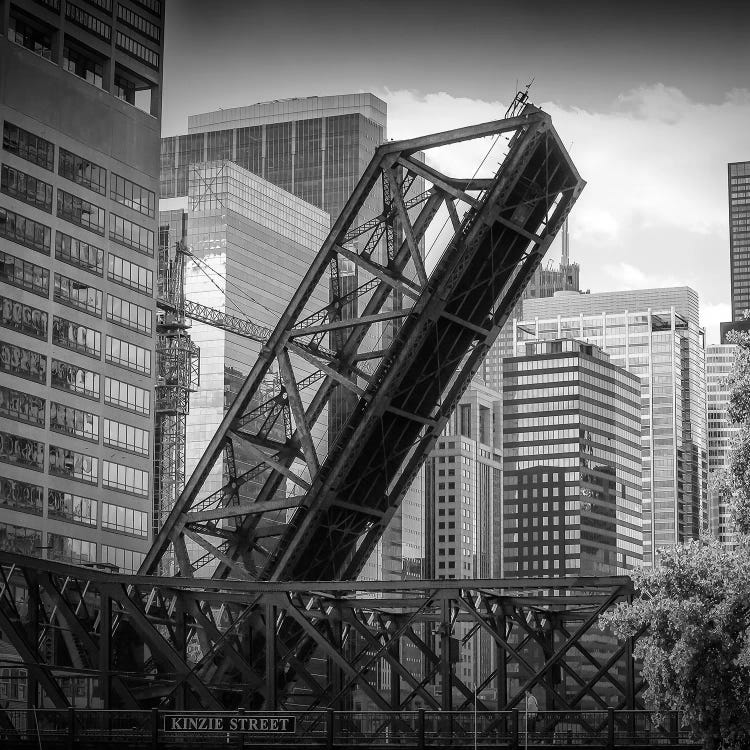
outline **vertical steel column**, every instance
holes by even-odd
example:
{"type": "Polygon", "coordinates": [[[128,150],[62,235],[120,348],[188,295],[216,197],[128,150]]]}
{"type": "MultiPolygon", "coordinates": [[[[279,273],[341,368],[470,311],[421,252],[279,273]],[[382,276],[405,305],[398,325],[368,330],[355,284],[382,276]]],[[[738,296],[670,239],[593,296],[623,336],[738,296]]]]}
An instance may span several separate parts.
{"type": "MultiPolygon", "coordinates": [[[[184,605],[181,597],[178,595],[175,608],[176,628],[176,639],[179,656],[184,661],[186,661],[187,653],[187,639],[186,616],[184,605]]],[[[180,680],[177,689],[175,697],[175,708],[178,710],[183,710],[187,707],[186,703],[187,691],[187,680],[180,680]]]]}
{"type": "MultiPolygon", "coordinates": [[[[392,711],[399,711],[401,703],[400,690],[400,683],[401,679],[397,671],[390,667],[390,702],[392,711]]],[[[388,648],[388,653],[396,662],[400,662],[400,638],[394,638],[388,648]]]]}
{"type": "Polygon", "coordinates": [[[443,592],[443,598],[441,602],[441,623],[440,627],[441,649],[440,657],[441,663],[442,710],[447,711],[452,711],[452,673],[451,650],[452,644],[450,614],[451,616],[449,592],[443,592]]]}
{"type": "MultiPolygon", "coordinates": [[[[28,606],[29,618],[29,640],[35,649],[41,651],[39,641],[39,612],[40,596],[37,575],[34,573],[27,576],[29,602],[28,606]]],[[[31,670],[27,670],[27,708],[33,709],[38,707],[39,694],[38,681],[31,670]]]]}
{"type": "Polygon", "coordinates": [[[277,690],[277,661],[276,657],[277,651],[275,621],[276,623],[276,608],[272,603],[265,606],[265,661],[266,683],[266,697],[265,704],[266,710],[274,711],[278,709],[277,690]]]}
{"type": "Polygon", "coordinates": [[[99,660],[100,686],[104,710],[112,710],[111,691],[112,677],[111,668],[112,624],[112,604],[110,595],[106,593],[100,593],[99,660]]]}
{"type": "MultiPolygon", "coordinates": [[[[503,710],[507,703],[507,656],[505,650],[495,641],[496,667],[496,675],[495,680],[496,684],[497,706],[497,710],[503,710]]],[[[500,616],[495,617],[495,624],[496,632],[501,634],[503,641],[507,641],[507,617],[504,611],[500,616]]]]}

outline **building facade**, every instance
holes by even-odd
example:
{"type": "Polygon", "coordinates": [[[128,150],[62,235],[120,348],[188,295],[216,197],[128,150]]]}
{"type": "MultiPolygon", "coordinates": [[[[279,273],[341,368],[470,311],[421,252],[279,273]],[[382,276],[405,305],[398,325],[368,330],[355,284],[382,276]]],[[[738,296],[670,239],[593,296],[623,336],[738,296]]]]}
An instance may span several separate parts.
{"type": "Polygon", "coordinates": [[[502,562],[501,575],[515,577],[558,577],[564,575],[621,575],[643,562],[641,491],[641,390],[639,377],[618,366],[598,347],[568,338],[525,342],[517,347],[517,356],[505,358],[503,396],[503,534],[499,558],[502,562]]]}
{"type": "Polygon", "coordinates": [[[164,9],[160,0],[107,0],[84,4],[60,0],[5,0],[0,3],[0,118],[3,130],[0,189],[0,402],[0,546],[28,554],[82,563],[106,563],[127,571],[136,569],[151,542],[155,317],[156,238],[164,9]]]}
{"type": "Polygon", "coordinates": [[[707,345],[706,352],[708,427],[709,513],[709,529],[711,536],[728,545],[734,544],[735,534],[732,527],[727,499],[716,485],[717,475],[726,468],[729,451],[739,428],[730,421],[727,412],[729,392],[726,380],[732,368],[737,347],[733,344],[707,345]]]}
{"type": "Polygon", "coordinates": [[[699,324],[699,302],[697,292],[687,287],[588,294],[560,293],[549,299],[528,300],[524,308],[526,319],[514,323],[516,354],[527,341],[567,338],[579,339],[597,345],[610,356],[611,362],[638,376],[641,381],[641,417],[643,532],[644,563],[652,564],[654,550],[699,537],[707,521],[707,459],[705,354],[704,333],[699,324]]]}
{"type": "Polygon", "coordinates": [[[745,310],[750,310],[750,161],[728,163],[729,236],[730,240],[731,309],[733,321],[743,320],[745,310]]]}

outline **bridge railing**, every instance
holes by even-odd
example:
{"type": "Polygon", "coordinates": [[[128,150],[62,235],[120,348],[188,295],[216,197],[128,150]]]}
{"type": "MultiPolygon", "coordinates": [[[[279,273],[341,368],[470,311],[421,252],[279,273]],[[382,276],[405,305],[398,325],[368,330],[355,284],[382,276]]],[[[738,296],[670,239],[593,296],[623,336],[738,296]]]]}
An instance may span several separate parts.
{"type": "Polygon", "coordinates": [[[90,748],[107,746],[151,748],[208,746],[217,742],[230,747],[286,747],[365,748],[397,746],[401,748],[489,747],[519,750],[526,746],[561,746],[612,749],[631,747],[697,747],[688,730],[681,726],[679,713],[671,712],[661,717],[647,711],[604,710],[600,711],[542,711],[526,714],[523,710],[478,712],[466,711],[414,711],[392,712],[322,710],[303,712],[184,712],[180,715],[205,719],[225,718],[224,730],[199,728],[192,731],[169,731],[166,718],[176,713],[153,710],[110,711],[81,709],[4,709],[0,723],[0,748],[90,748]],[[294,717],[294,732],[229,731],[231,717],[249,720],[259,717],[294,717]]]}

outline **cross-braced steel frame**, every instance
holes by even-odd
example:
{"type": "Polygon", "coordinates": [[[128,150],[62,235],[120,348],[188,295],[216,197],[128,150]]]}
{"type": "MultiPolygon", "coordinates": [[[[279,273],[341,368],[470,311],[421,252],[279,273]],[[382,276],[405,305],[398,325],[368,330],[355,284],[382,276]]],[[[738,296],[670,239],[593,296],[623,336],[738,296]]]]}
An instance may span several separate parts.
{"type": "Polygon", "coordinates": [[[71,704],[64,686],[73,677],[88,679],[94,708],[199,708],[211,710],[238,708],[350,708],[354,696],[379,711],[428,710],[507,710],[520,707],[527,690],[536,693],[544,710],[642,709],[632,655],[633,641],[620,642],[598,628],[598,616],[633,593],[629,578],[583,578],[331,583],[269,582],[176,579],[118,574],[0,552],[0,629],[27,665],[30,703],[63,709],[71,704]],[[487,655],[479,685],[470,684],[463,675],[461,653],[475,639],[484,642],[487,655]],[[378,684],[372,676],[389,672],[390,684],[378,684]],[[288,640],[289,624],[300,634],[294,644],[288,640]],[[312,665],[308,658],[313,650],[319,658],[312,665]]]}
{"type": "Polygon", "coordinates": [[[529,105],[516,117],[380,146],[354,190],[166,520],[139,572],[154,573],[171,547],[182,576],[209,575],[250,580],[347,580],[358,575],[470,380],[578,196],[584,185],[545,112],[529,105]],[[421,162],[414,154],[469,139],[510,136],[507,154],[493,179],[447,176],[421,162]],[[429,274],[419,246],[441,206],[447,207],[454,234],[429,274]],[[323,447],[314,437],[337,386],[351,393],[349,413],[336,415],[342,427],[323,447]],[[382,191],[384,209],[379,216],[353,229],[354,219],[372,191],[382,191]],[[319,283],[331,288],[330,302],[323,310],[309,310],[309,303],[319,283]],[[216,462],[222,462],[223,487],[210,493],[203,488],[216,462]],[[343,260],[356,268],[357,287],[340,284],[343,260]],[[278,371],[278,389],[271,397],[259,398],[269,373],[278,371]],[[356,299],[358,316],[341,314],[356,299]],[[412,187],[425,184],[431,187],[413,196],[412,187]]]}

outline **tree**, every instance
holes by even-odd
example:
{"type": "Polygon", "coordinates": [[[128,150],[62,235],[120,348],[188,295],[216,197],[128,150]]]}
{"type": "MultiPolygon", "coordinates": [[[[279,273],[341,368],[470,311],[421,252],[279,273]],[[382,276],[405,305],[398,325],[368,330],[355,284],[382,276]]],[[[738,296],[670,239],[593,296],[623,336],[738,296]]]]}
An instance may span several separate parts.
{"type": "Polygon", "coordinates": [[[730,395],[728,415],[741,428],[729,454],[727,469],[717,482],[716,489],[728,498],[738,543],[731,549],[713,540],[696,541],[659,552],[656,567],[635,570],[632,574],[636,595],[631,604],[623,603],[601,618],[601,627],[610,626],[619,638],[638,636],[635,655],[642,663],[642,673],[648,687],[643,696],[657,711],[680,710],[686,723],[708,750],[750,750],[750,524],[750,332],[732,335],[738,348],[734,367],[728,379],[730,395]]]}

